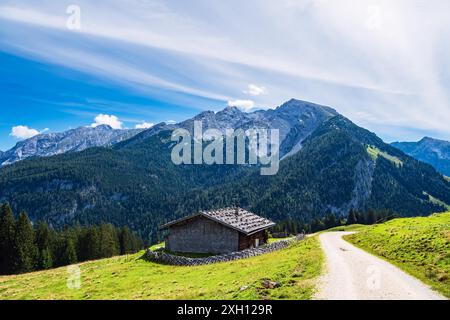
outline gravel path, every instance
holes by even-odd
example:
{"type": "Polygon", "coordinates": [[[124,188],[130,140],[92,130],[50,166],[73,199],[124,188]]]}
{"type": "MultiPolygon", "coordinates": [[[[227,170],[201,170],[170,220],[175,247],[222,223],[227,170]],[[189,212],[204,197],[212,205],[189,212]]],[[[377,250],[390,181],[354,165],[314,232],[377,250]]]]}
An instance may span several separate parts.
{"type": "Polygon", "coordinates": [[[330,300],[422,300],[430,300],[443,299],[445,298],[433,291],[426,285],[387,262],[372,255],[354,246],[342,239],[343,235],[350,234],[350,232],[329,232],[320,235],[321,244],[326,256],[327,264],[327,274],[322,277],[319,281],[319,291],[316,295],[315,299],[330,300]]]}

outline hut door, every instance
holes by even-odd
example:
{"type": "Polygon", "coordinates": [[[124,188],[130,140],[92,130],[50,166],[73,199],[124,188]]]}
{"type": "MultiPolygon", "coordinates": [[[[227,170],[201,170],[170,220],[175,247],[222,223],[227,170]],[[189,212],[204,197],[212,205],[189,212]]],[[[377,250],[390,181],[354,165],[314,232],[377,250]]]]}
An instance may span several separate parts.
{"type": "Polygon", "coordinates": [[[259,247],[259,238],[258,238],[256,239],[255,240],[255,247],[259,247]]]}

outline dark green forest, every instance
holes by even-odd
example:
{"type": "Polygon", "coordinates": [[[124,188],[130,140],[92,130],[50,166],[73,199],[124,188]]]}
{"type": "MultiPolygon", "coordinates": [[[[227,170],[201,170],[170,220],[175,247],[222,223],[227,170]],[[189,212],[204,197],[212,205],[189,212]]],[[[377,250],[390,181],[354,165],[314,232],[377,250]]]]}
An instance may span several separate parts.
{"type": "Polygon", "coordinates": [[[244,208],[282,224],[305,225],[312,226],[331,214],[337,222],[346,218],[351,210],[362,212],[390,210],[401,216],[427,215],[435,212],[446,211],[444,207],[429,198],[428,194],[444,203],[450,204],[450,182],[430,166],[414,159],[385,143],[374,134],[357,126],[343,116],[337,116],[322,124],[303,144],[299,152],[281,161],[279,173],[274,176],[261,176],[258,166],[206,165],[173,165],[169,157],[173,145],[170,131],[164,131],[150,136],[145,132],[111,148],[93,148],[77,153],[70,153],[47,158],[30,159],[0,169],[0,202],[9,202],[14,211],[25,210],[33,222],[44,221],[57,229],[67,225],[89,226],[107,222],[119,227],[127,226],[149,242],[161,241],[163,235],[158,230],[159,226],[169,221],[194,212],[239,204],[244,208]],[[382,156],[372,159],[367,150],[368,146],[374,146],[383,152],[399,159],[400,166],[382,156]]]}
{"type": "Polygon", "coordinates": [[[25,212],[21,212],[16,219],[11,208],[8,204],[1,204],[0,209],[0,274],[16,274],[46,269],[68,265],[84,261],[110,257],[118,255],[135,253],[144,247],[143,241],[127,227],[117,228],[110,224],[104,223],[98,226],[81,227],[77,225],[57,231],[49,226],[46,222],[40,221],[33,225],[25,212]]]}
{"type": "Polygon", "coordinates": [[[294,220],[287,220],[278,222],[277,225],[270,229],[273,236],[285,237],[302,233],[304,234],[308,234],[317,232],[340,226],[358,224],[369,225],[382,223],[399,217],[399,215],[390,210],[374,210],[370,209],[363,212],[362,211],[350,210],[348,214],[345,218],[337,218],[333,213],[327,213],[323,219],[315,218],[309,224],[302,221],[294,220]]]}

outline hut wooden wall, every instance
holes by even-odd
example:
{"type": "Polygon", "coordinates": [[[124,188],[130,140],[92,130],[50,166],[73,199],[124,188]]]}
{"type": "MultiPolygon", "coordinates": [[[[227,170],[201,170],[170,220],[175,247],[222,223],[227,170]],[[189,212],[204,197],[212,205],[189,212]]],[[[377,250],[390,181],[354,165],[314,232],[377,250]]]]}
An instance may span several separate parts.
{"type": "Polygon", "coordinates": [[[248,236],[243,234],[239,234],[239,250],[243,250],[254,247],[255,245],[255,240],[259,238],[259,245],[263,245],[263,244],[267,243],[268,237],[267,230],[263,230],[261,231],[248,236]]]}

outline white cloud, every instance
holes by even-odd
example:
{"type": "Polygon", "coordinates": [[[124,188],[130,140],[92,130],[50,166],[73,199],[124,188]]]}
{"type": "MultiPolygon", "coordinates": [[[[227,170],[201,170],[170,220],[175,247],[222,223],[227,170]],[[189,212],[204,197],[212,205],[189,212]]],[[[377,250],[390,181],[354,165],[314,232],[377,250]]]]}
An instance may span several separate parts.
{"type": "Polygon", "coordinates": [[[111,128],[116,129],[122,129],[122,124],[123,124],[119,119],[118,117],[113,115],[100,114],[94,118],[95,122],[96,123],[91,124],[91,127],[96,127],[100,125],[109,125],[111,128]]]}
{"type": "Polygon", "coordinates": [[[266,88],[262,86],[258,86],[254,84],[249,84],[247,90],[244,90],[243,92],[250,95],[255,96],[264,95],[262,94],[267,94],[267,92],[266,88]]]}
{"type": "Polygon", "coordinates": [[[254,101],[250,100],[238,100],[240,99],[236,100],[228,101],[228,106],[231,107],[237,107],[243,110],[244,111],[249,111],[255,107],[255,105],[254,101]]]}
{"type": "Polygon", "coordinates": [[[10,135],[18,139],[24,140],[40,134],[40,133],[38,130],[27,127],[27,126],[20,125],[12,128],[10,135]]]}
{"type": "Polygon", "coordinates": [[[176,124],[176,121],[174,120],[167,120],[166,123],[169,124],[176,124]]]}
{"type": "MultiPolygon", "coordinates": [[[[8,25],[0,40],[1,49],[32,55],[35,60],[45,60],[119,81],[150,94],[149,87],[161,88],[222,101],[230,101],[235,93],[244,91],[250,96],[258,96],[257,104],[275,106],[293,97],[336,107],[338,111],[368,127],[379,128],[381,123],[396,136],[406,125],[405,136],[410,135],[410,128],[436,130],[447,137],[450,133],[450,96],[448,91],[450,68],[448,39],[450,35],[450,21],[447,17],[450,7],[449,0],[435,0],[431,6],[422,6],[422,0],[374,1],[287,0],[273,1],[249,0],[244,4],[238,0],[232,0],[219,4],[209,1],[193,0],[188,3],[158,0],[130,0],[125,3],[118,0],[90,2],[86,0],[77,1],[85,14],[81,33],[89,35],[93,39],[107,37],[110,45],[94,46],[90,51],[75,35],[68,37],[65,25],[67,16],[60,6],[50,1],[35,4],[27,0],[7,0],[0,7],[0,22],[8,25]],[[247,86],[249,79],[270,88],[270,95],[253,95],[256,91],[247,86]],[[33,24],[49,27],[36,33],[33,24]],[[21,28],[13,27],[21,22],[21,28]],[[26,32],[25,23],[31,31],[26,32]]],[[[196,103],[186,103],[187,96],[165,94],[160,100],[180,99],[179,104],[198,106],[196,103]]],[[[200,106],[205,108],[215,104],[207,103],[200,106]]]]}
{"type": "Polygon", "coordinates": [[[138,124],[134,127],[136,128],[134,129],[148,129],[154,126],[154,123],[142,122],[144,123],[138,124]]]}

